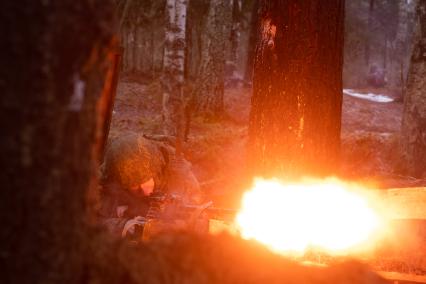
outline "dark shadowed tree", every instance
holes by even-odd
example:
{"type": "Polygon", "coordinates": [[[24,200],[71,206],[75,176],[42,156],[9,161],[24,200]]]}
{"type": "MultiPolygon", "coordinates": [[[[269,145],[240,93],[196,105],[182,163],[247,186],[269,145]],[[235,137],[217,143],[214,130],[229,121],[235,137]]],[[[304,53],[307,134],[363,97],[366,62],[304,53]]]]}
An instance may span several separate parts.
{"type": "Polygon", "coordinates": [[[411,1],[399,0],[398,19],[398,25],[395,37],[394,46],[393,51],[391,56],[397,67],[398,72],[394,72],[394,78],[390,78],[390,80],[396,82],[401,87],[401,91],[402,97],[404,97],[406,85],[408,69],[413,45],[413,37],[414,33],[413,30],[415,23],[415,17],[413,17],[414,12],[415,14],[416,1],[411,1]]]}
{"type": "Polygon", "coordinates": [[[383,0],[377,2],[376,17],[377,23],[380,28],[381,32],[383,36],[383,45],[381,53],[382,57],[382,66],[384,70],[390,69],[396,56],[391,54],[393,50],[391,48],[396,38],[398,28],[400,19],[399,18],[399,12],[400,6],[398,1],[392,0],[383,0]]]}
{"type": "Polygon", "coordinates": [[[189,1],[188,8],[188,13],[186,31],[186,35],[185,74],[185,78],[191,81],[195,79],[199,72],[199,67],[201,59],[202,47],[202,42],[203,32],[205,20],[207,16],[209,5],[209,0],[197,0],[193,1],[189,1]]]}
{"type": "Polygon", "coordinates": [[[413,176],[420,177],[426,175],[426,84],[426,0],[419,0],[417,8],[418,28],[408,76],[406,93],[404,103],[404,111],[403,116],[401,142],[406,171],[413,176]]]}
{"type": "Polygon", "coordinates": [[[235,72],[239,57],[238,54],[239,47],[241,43],[241,33],[242,11],[242,1],[240,0],[233,0],[231,1],[232,7],[232,25],[230,37],[231,44],[230,53],[230,62],[232,65],[232,71],[235,72]]]}
{"type": "Polygon", "coordinates": [[[253,70],[253,66],[256,49],[256,45],[258,36],[259,26],[258,21],[259,19],[258,14],[259,4],[260,0],[253,0],[252,3],[250,20],[250,24],[248,44],[247,59],[244,77],[244,79],[248,82],[252,81],[253,70]]]}
{"type": "Polygon", "coordinates": [[[102,134],[99,130],[104,129],[105,108],[108,104],[110,81],[107,70],[111,67],[109,57],[114,38],[113,26],[113,4],[109,1],[63,0],[59,1],[27,1],[21,2],[5,1],[1,3],[0,21],[2,29],[0,83],[0,119],[2,138],[0,142],[1,171],[0,176],[0,241],[1,245],[0,258],[2,265],[2,283],[81,283],[85,281],[86,231],[88,200],[88,189],[93,180],[98,155],[102,145],[102,134]]]}
{"type": "Polygon", "coordinates": [[[344,0],[323,1],[315,0],[261,0],[259,27],[261,35],[257,46],[254,69],[254,85],[249,126],[249,160],[252,175],[271,176],[327,175],[335,173],[339,159],[341,119],[342,89],[342,76],[344,0]]]}

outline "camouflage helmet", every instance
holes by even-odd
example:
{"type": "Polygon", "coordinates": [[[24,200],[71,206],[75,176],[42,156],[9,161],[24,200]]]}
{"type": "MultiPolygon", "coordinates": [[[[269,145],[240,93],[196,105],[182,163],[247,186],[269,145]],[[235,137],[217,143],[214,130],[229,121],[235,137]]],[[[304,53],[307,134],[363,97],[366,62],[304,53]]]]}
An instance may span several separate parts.
{"type": "Polygon", "coordinates": [[[133,133],[121,136],[113,140],[108,147],[106,151],[102,168],[102,180],[108,182],[116,182],[125,188],[129,188],[135,185],[138,185],[147,181],[151,178],[155,178],[161,171],[165,163],[164,157],[156,143],[145,138],[141,135],[133,133]]]}

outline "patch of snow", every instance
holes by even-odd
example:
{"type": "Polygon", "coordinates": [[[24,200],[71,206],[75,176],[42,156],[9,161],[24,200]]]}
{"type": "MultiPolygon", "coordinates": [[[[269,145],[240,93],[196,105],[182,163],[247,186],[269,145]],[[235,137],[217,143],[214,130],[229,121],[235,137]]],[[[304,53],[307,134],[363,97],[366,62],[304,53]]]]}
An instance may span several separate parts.
{"type": "Polygon", "coordinates": [[[358,93],[351,89],[344,89],[343,92],[346,96],[347,95],[358,98],[375,102],[383,103],[387,103],[392,102],[395,100],[385,95],[380,94],[366,93],[368,94],[358,93]]]}

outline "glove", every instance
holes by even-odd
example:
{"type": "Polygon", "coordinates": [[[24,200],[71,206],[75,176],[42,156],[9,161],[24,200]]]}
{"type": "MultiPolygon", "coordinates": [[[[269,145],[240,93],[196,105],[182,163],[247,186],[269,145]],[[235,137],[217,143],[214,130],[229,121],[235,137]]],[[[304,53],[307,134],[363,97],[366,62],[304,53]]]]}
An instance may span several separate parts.
{"type": "Polygon", "coordinates": [[[134,218],[127,221],[124,227],[122,232],[122,236],[123,238],[126,237],[128,232],[130,232],[132,235],[135,231],[135,226],[144,226],[146,222],[146,220],[144,217],[138,216],[134,218]]]}

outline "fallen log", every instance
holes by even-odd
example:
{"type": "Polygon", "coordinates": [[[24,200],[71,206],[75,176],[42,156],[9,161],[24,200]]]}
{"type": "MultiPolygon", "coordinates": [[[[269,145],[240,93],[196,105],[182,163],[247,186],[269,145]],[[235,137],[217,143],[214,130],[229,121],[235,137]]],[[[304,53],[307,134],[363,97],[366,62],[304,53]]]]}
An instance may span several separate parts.
{"type": "Polygon", "coordinates": [[[397,188],[384,190],[379,193],[383,196],[385,204],[391,209],[392,218],[397,219],[426,219],[426,187],[414,187],[412,188],[397,188]]]}
{"type": "Polygon", "coordinates": [[[384,278],[391,281],[392,283],[405,284],[426,283],[426,276],[422,275],[418,275],[402,273],[394,272],[378,271],[377,273],[384,278]]]}

